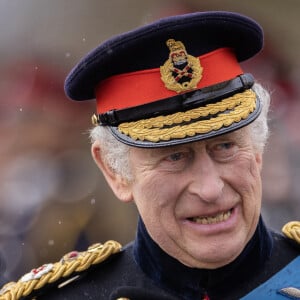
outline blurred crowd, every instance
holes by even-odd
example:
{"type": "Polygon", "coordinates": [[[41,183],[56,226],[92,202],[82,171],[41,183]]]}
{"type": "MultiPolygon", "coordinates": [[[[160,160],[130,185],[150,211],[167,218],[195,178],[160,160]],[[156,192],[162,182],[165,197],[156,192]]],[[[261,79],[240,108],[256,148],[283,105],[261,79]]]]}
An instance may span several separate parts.
{"type": "MultiPolygon", "coordinates": [[[[115,239],[124,244],[134,237],[137,215],[134,205],[123,205],[113,196],[93,162],[90,154],[89,139],[90,117],[94,111],[94,103],[89,101],[84,103],[72,102],[65,97],[63,89],[64,77],[69,70],[69,66],[54,67],[46,58],[20,56],[16,59],[1,62],[0,83],[0,134],[1,138],[0,151],[0,284],[8,279],[15,279],[32,268],[46,262],[58,260],[63,254],[74,249],[80,250],[95,242],[115,239]]],[[[264,187],[263,213],[268,224],[279,231],[284,223],[292,219],[299,219],[300,207],[300,133],[298,126],[300,111],[300,90],[297,82],[300,75],[287,67],[278,54],[273,52],[270,41],[269,46],[254,63],[244,63],[244,69],[252,73],[272,94],[272,115],[270,119],[271,131],[270,140],[265,152],[263,173],[264,187]]]]}
{"type": "Polygon", "coordinates": [[[93,242],[110,239],[112,235],[123,241],[130,239],[134,231],[130,225],[124,224],[126,214],[129,219],[134,219],[135,208],[119,210],[116,200],[107,201],[112,196],[96,168],[90,155],[88,130],[91,126],[89,119],[94,109],[94,103],[71,103],[66,99],[63,89],[63,72],[50,66],[46,62],[30,61],[18,61],[5,67],[1,80],[1,91],[2,99],[0,109],[0,130],[1,134],[0,161],[1,168],[0,177],[0,254],[6,266],[1,268],[2,275],[9,278],[18,276],[34,266],[46,261],[58,260],[59,255],[75,248],[84,248],[93,242]],[[116,222],[120,227],[113,226],[116,222]]]}

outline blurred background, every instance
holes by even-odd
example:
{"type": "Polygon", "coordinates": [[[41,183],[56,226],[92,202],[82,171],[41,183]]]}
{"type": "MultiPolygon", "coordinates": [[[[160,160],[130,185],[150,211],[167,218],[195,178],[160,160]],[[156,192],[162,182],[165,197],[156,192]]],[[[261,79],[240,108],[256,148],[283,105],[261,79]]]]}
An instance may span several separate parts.
{"type": "Polygon", "coordinates": [[[95,242],[115,239],[124,244],[134,238],[137,216],[135,206],[122,204],[113,196],[91,159],[88,130],[91,126],[90,118],[94,111],[94,102],[77,103],[66,98],[62,89],[65,76],[79,59],[98,44],[111,36],[151,22],[164,16],[195,11],[214,10],[229,10],[243,13],[257,20],[264,27],[266,38],[264,51],[254,60],[244,63],[244,70],[252,73],[272,94],[272,114],[270,121],[272,133],[265,153],[263,214],[267,223],[278,231],[286,221],[299,219],[300,205],[300,132],[298,125],[300,114],[299,82],[300,76],[300,40],[299,29],[300,0],[258,0],[246,1],[212,0],[208,1],[194,0],[145,0],[0,0],[0,168],[0,283],[16,279],[24,273],[46,262],[57,261],[64,254],[74,249],[80,250],[95,242]]]}

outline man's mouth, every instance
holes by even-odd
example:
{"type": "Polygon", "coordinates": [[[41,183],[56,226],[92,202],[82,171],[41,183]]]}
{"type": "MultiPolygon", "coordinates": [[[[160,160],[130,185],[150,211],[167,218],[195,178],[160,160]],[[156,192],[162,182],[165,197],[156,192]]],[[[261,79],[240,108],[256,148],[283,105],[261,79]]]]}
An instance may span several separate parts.
{"type": "Polygon", "coordinates": [[[188,219],[192,222],[194,222],[200,224],[206,225],[209,224],[214,224],[218,223],[223,222],[229,219],[232,213],[233,209],[227,210],[229,211],[219,213],[213,216],[210,216],[194,217],[188,219]]]}

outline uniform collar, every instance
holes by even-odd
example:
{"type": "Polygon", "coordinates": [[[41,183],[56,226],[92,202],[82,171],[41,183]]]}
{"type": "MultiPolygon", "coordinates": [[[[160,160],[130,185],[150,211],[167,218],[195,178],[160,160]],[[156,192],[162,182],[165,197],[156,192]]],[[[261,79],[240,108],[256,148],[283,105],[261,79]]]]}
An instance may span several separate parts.
{"type": "Polygon", "coordinates": [[[137,263],[141,268],[156,284],[165,289],[175,292],[182,299],[197,299],[205,290],[209,295],[227,293],[228,289],[232,288],[232,282],[239,282],[248,276],[264,263],[271,254],[273,244],[271,234],[267,229],[261,217],[254,235],[238,258],[230,264],[220,268],[213,270],[190,268],[182,264],[177,260],[167,254],[152,240],[147,231],[142,220],[139,219],[137,235],[134,246],[134,256],[137,263]]]}

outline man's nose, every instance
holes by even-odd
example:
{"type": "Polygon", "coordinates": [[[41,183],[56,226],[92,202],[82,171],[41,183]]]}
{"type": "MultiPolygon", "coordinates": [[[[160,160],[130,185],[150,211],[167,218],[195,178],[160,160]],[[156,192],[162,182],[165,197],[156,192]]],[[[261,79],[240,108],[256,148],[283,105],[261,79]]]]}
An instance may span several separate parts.
{"type": "Polygon", "coordinates": [[[212,160],[208,153],[200,153],[196,158],[192,168],[192,181],[189,187],[189,191],[197,196],[203,201],[210,203],[216,202],[220,197],[222,193],[224,186],[224,182],[222,178],[220,173],[220,169],[217,163],[212,160]]]}

